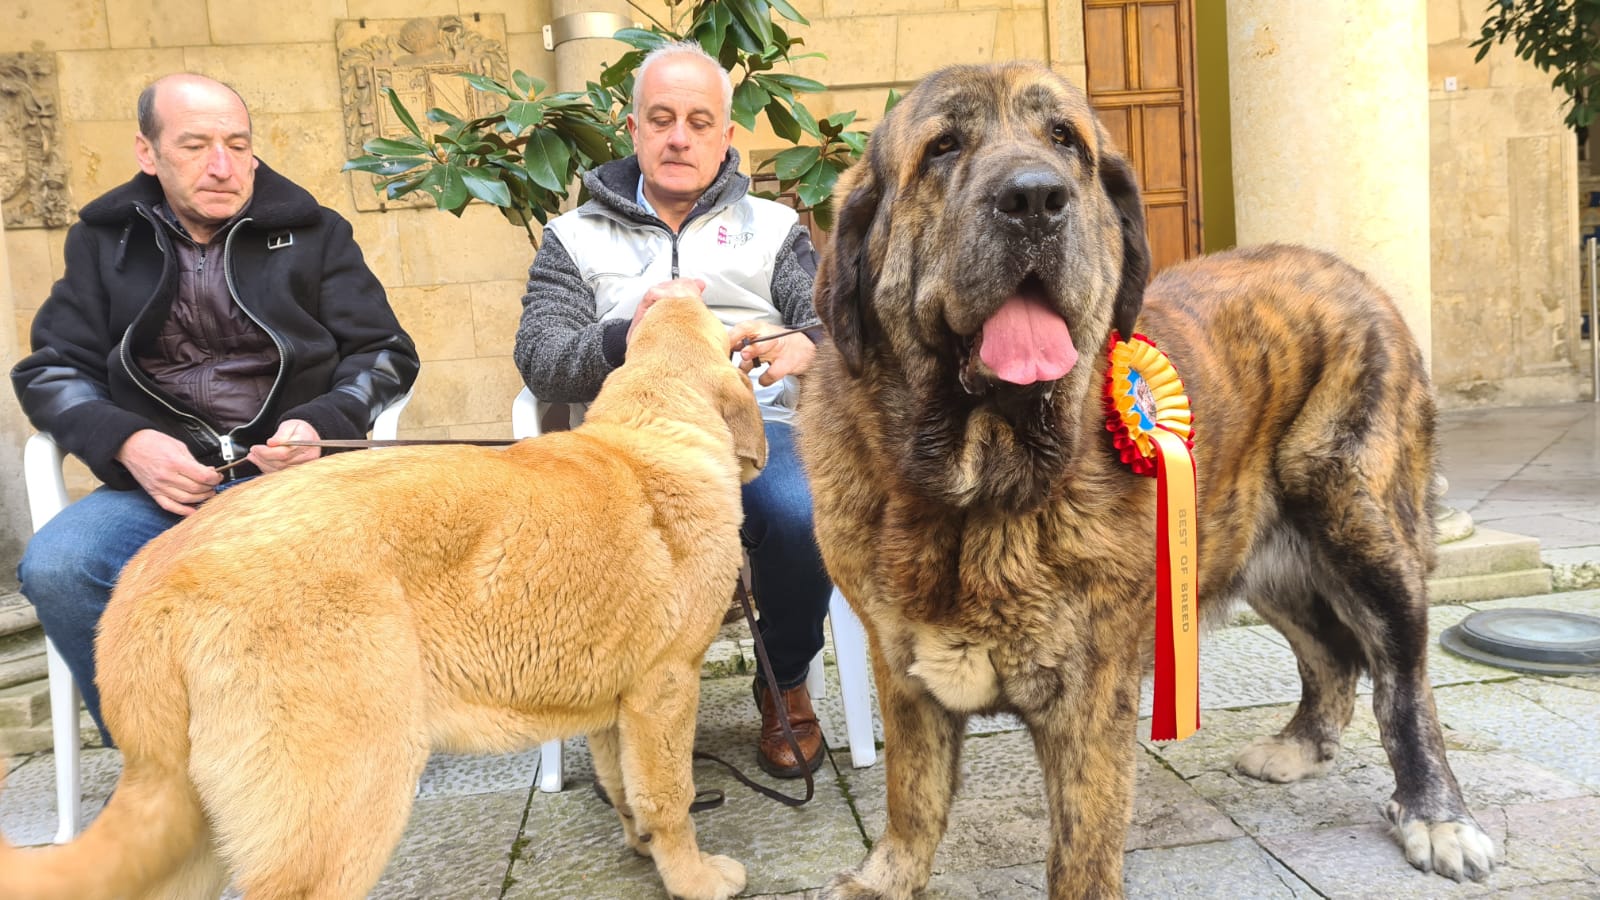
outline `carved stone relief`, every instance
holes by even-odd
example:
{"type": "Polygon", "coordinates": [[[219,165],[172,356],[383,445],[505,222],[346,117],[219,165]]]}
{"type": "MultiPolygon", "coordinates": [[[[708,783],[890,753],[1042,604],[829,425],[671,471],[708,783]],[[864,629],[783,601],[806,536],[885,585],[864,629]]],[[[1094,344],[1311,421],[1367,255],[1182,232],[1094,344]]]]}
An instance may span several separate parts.
{"type": "Polygon", "coordinates": [[[56,77],[53,54],[44,53],[0,53],[0,122],[6,123],[0,130],[0,199],[6,228],[60,227],[69,224],[69,200],[67,190],[67,167],[60,153],[56,77]]]}
{"type": "MultiPolygon", "coordinates": [[[[476,90],[459,74],[470,72],[508,81],[509,67],[504,16],[498,14],[339,21],[335,32],[346,137],[346,159],[361,155],[363,142],[374,137],[398,137],[408,133],[381,88],[391,87],[421,128],[444,128],[425,121],[427,110],[437,107],[465,120],[493,113],[501,105],[494,96],[476,90]]],[[[391,201],[374,189],[381,179],[365,173],[348,173],[356,210],[369,211],[392,207],[431,206],[431,200],[419,194],[391,201]]]]}

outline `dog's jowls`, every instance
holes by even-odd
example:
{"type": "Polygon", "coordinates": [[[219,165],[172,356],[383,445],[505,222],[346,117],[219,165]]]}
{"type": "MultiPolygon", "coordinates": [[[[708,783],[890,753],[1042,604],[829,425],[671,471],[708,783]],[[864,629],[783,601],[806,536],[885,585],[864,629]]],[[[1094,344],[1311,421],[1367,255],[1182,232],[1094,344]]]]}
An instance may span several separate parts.
{"type": "Polygon", "coordinates": [[[656,303],[580,428],[518,443],[504,452],[455,446],[344,453],[227,492],[145,548],[129,565],[103,620],[96,650],[107,724],[125,756],[123,775],[101,816],[72,844],[28,851],[0,844],[0,898],[217,897],[230,876],[249,898],[362,898],[378,880],[407,820],[416,782],[430,751],[505,752],[588,732],[598,777],[619,812],[627,844],[653,860],[672,896],[725,900],[746,883],[739,862],[699,852],[688,813],[700,662],[721,620],[740,565],[741,484],[766,462],[762,422],[747,378],[729,363],[727,332],[696,298],[656,303]]]}
{"type": "Polygon", "coordinates": [[[905,898],[926,883],[949,813],[967,715],[1011,710],[1030,727],[1044,776],[1053,832],[1047,870],[1052,898],[1120,894],[1123,848],[1131,813],[1140,681],[1153,652],[1155,483],[1122,468],[1103,423],[1102,393],[1109,333],[1144,332],[1167,351],[1186,383],[1196,418],[1202,613],[1214,621],[1240,596],[1290,639],[1304,679],[1303,702],[1286,729],[1244,750],[1237,766],[1251,776],[1285,782],[1324,771],[1352,714],[1358,676],[1372,675],[1376,718],[1398,783],[1387,811],[1410,863],[1452,877],[1483,877],[1493,866],[1493,846],[1469,813],[1448,763],[1426,672],[1426,577],[1433,560],[1434,405],[1420,354],[1392,302],[1370,279],[1328,254],[1282,245],[1228,253],[1169,268],[1145,288],[1148,255],[1140,196],[1128,162],[1109,144],[1083,93],[1040,66],[947,68],[926,78],[875,129],[865,159],[840,180],[837,234],[824,255],[815,300],[830,335],[803,390],[801,441],[815,493],[818,537],[831,573],[867,626],[884,722],[889,825],[865,862],[830,885],[827,896],[905,898]]]}

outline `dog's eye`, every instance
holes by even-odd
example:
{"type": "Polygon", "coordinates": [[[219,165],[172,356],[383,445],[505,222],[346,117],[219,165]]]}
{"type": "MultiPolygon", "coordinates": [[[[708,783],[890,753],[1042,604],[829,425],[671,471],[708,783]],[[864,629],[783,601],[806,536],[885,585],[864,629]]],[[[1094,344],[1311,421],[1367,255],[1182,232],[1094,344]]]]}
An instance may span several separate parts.
{"type": "Polygon", "coordinates": [[[1069,127],[1063,124],[1056,124],[1051,131],[1051,138],[1054,143],[1060,146],[1069,147],[1073,146],[1073,132],[1069,127]]]}
{"type": "Polygon", "coordinates": [[[929,157],[936,157],[943,156],[953,152],[958,149],[958,142],[955,136],[950,134],[941,135],[929,148],[929,157]]]}

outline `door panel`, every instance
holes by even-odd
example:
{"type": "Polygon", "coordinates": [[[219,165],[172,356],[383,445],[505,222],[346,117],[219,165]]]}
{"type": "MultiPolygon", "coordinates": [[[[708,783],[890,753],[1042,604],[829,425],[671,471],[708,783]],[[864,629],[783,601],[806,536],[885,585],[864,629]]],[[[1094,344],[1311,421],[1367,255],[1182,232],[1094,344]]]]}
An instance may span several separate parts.
{"type": "Polygon", "coordinates": [[[1201,247],[1199,152],[1196,112],[1192,20],[1193,0],[1085,0],[1084,13],[1088,91],[1092,104],[1116,146],[1127,154],[1138,176],[1145,201],[1153,271],[1199,254],[1201,247]]]}

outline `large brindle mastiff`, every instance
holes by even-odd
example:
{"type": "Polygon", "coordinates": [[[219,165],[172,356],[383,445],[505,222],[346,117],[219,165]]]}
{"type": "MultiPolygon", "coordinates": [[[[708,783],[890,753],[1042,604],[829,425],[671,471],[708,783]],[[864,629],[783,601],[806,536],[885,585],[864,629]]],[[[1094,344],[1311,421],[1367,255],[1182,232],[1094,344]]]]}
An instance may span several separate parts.
{"type": "Polygon", "coordinates": [[[1427,574],[1433,562],[1434,405],[1420,354],[1390,298],[1363,274],[1327,254],[1281,245],[1227,253],[1170,268],[1146,286],[1148,259],[1140,195],[1128,162],[1110,145],[1083,94],[1043,67],[953,67],[928,76],[875,130],[866,157],[840,181],[837,232],[819,271],[815,301],[830,335],[804,387],[802,442],[815,490],[817,532],[830,572],[867,625],[884,724],[889,824],[865,863],[835,880],[826,896],[904,898],[926,885],[957,781],[964,723],[971,714],[1009,710],[1028,724],[1043,771],[1053,831],[1047,873],[1051,898],[1117,896],[1132,802],[1140,683],[1153,653],[1155,482],[1124,469],[1105,430],[1102,392],[1111,330],[1146,333],[1171,356],[1193,400],[1199,491],[1199,589],[1205,618],[1214,621],[1240,596],[1290,639],[1304,680],[1301,707],[1281,733],[1255,741],[1236,761],[1243,773],[1281,783],[1324,773],[1351,718],[1359,674],[1372,675],[1374,709],[1398,785],[1386,811],[1411,864],[1454,878],[1481,878],[1493,868],[1493,844],[1471,817],[1448,763],[1426,671],[1427,574]]]}

